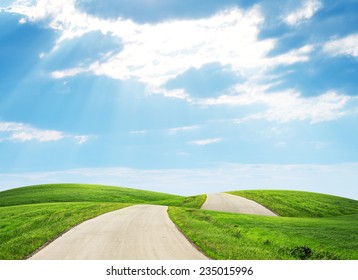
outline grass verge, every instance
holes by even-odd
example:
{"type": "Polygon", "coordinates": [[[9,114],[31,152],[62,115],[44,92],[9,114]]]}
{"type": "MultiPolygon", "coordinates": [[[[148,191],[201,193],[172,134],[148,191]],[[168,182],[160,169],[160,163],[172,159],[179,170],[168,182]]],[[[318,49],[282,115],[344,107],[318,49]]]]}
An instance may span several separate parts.
{"type": "Polygon", "coordinates": [[[189,239],[193,241],[207,256],[214,259],[232,260],[249,259],[281,260],[300,259],[342,259],[346,260],[353,259],[358,260],[358,215],[329,218],[302,218],[268,217],[252,215],[245,215],[171,207],[168,212],[171,219],[189,239]]]}
{"type": "Polygon", "coordinates": [[[80,203],[72,202],[67,203],[50,203],[26,205],[4,207],[0,207],[0,259],[23,259],[50,240],[52,240],[69,229],[82,222],[107,212],[123,208],[131,204],[117,203],[98,203],[84,202],[80,203]]]}
{"type": "Polygon", "coordinates": [[[340,197],[324,194],[308,192],[298,191],[272,190],[249,190],[247,191],[233,191],[228,193],[244,197],[256,201],[281,216],[290,217],[328,217],[337,216],[358,214],[358,201],[356,200],[340,197]]]}

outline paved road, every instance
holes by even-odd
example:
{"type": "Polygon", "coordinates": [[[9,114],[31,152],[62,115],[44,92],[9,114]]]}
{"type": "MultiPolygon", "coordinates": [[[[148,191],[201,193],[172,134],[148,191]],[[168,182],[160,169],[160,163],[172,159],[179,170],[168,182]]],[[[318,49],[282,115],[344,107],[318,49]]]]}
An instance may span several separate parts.
{"type": "Polygon", "coordinates": [[[137,205],[105,214],[85,222],[72,229],[51,243],[29,259],[56,260],[86,260],[90,259],[97,260],[156,260],[174,260],[209,259],[201,253],[185,238],[168,217],[166,206],[143,205],[137,205]]]}
{"type": "Polygon", "coordinates": [[[260,204],[248,199],[239,196],[223,193],[215,193],[213,194],[208,194],[207,199],[203,205],[201,209],[210,210],[214,210],[219,211],[240,213],[247,214],[253,214],[269,216],[278,216],[260,204]]]}

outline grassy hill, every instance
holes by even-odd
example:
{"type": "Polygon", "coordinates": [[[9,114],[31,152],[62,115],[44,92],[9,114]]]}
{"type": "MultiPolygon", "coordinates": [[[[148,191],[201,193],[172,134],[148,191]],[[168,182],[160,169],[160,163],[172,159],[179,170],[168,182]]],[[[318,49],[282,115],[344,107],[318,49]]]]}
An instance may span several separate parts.
{"type": "Polygon", "coordinates": [[[358,259],[358,201],[330,195],[298,191],[254,190],[256,191],[233,191],[228,193],[248,198],[256,201],[280,215],[279,217],[269,217],[254,215],[248,215],[172,207],[169,208],[169,214],[171,218],[186,236],[196,244],[208,256],[214,259],[269,259],[273,260],[300,259],[358,259]]]}
{"type": "Polygon", "coordinates": [[[149,204],[168,205],[184,207],[200,208],[207,196],[203,195],[188,197],[155,192],[126,188],[97,185],[79,184],[54,184],[52,185],[41,185],[18,188],[0,192],[0,259],[23,259],[37,249],[66,231],[82,222],[107,212],[112,211],[135,204],[149,204]]]}
{"type": "Polygon", "coordinates": [[[250,259],[259,260],[322,259],[329,259],[358,260],[358,215],[354,215],[325,218],[307,218],[273,217],[227,213],[203,210],[169,207],[169,214],[172,219],[186,236],[208,256],[214,259],[231,260],[241,260],[250,259]]]}
{"type": "Polygon", "coordinates": [[[170,217],[187,237],[213,259],[358,259],[358,201],[339,197],[314,193],[291,191],[240,191],[230,192],[259,202],[280,215],[280,217],[268,217],[200,210],[207,197],[203,195],[189,197],[118,187],[77,184],[57,184],[24,187],[0,192],[0,259],[23,259],[40,247],[79,223],[104,213],[135,204],[149,204],[168,205],[170,217]]]}
{"type": "Polygon", "coordinates": [[[0,206],[6,206],[28,204],[48,203],[59,202],[114,202],[138,204],[150,204],[167,205],[200,208],[201,204],[205,201],[205,195],[188,197],[149,191],[128,188],[85,184],[50,184],[48,185],[42,185],[30,186],[12,189],[6,191],[0,192],[0,206]]]}
{"type": "Polygon", "coordinates": [[[277,190],[249,190],[245,191],[232,191],[227,193],[244,197],[256,201],[281,216],[290,217],[328,217],[358,214],[358,201],[356,200],[324,194],[310,192],[277,190]]]}
{"type": "Polygon", "coordinates": [[[38,248],[80,223],[104,213],[130,206],[130,204],[120,203],[76,202],[66,202],[64,203],[54,203],[32,204],[20,205],[14,206],[0,207],[0,259],[24,259],[38,248]]]}

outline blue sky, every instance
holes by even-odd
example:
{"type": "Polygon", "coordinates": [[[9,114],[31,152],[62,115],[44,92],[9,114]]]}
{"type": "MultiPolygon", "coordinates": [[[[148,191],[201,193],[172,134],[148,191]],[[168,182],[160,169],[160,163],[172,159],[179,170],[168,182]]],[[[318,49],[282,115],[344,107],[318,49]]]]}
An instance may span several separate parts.
{"type": "Polygon", "coordinates": [[[44,0],[5,0],[0,5],[0,189],[40,183],[63,182],[95,182],[164,191],[169,193],[190,194],[237,189],[297,189],[322,192],[357,198],[358,163],[358,0],[336,1],[330,0],[272,1],[198,0],[194,1],[164,0],[127,1],[73,0],[56,1],[44,0]]]}

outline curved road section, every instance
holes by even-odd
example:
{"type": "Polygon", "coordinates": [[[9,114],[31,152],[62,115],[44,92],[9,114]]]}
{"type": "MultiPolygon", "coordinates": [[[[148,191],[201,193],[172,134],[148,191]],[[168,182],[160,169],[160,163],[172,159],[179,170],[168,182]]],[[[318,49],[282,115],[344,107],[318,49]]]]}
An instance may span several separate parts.
{"type": "Polygon", "coordinates": [[[136,205],[105,214],[85,222],[75,227],[54,241],[34,255],[29,259],[46,260],[144,260],[174,260],[209,259],[196,249],[182,234],[168,217],[166,206],[143,205],[136,205]]]}
{"type": "Polygon", "coordinates": [[[248,214],[252,214],[270,216],[277,216],[277,215],[260,204],[251,200],[238,196],[225,193],[216,193],[212,194],[208,194],[205,202],[202,207],[202,209],[207,210],[213,210],[218,211],[239,213],[248,214]]]}

